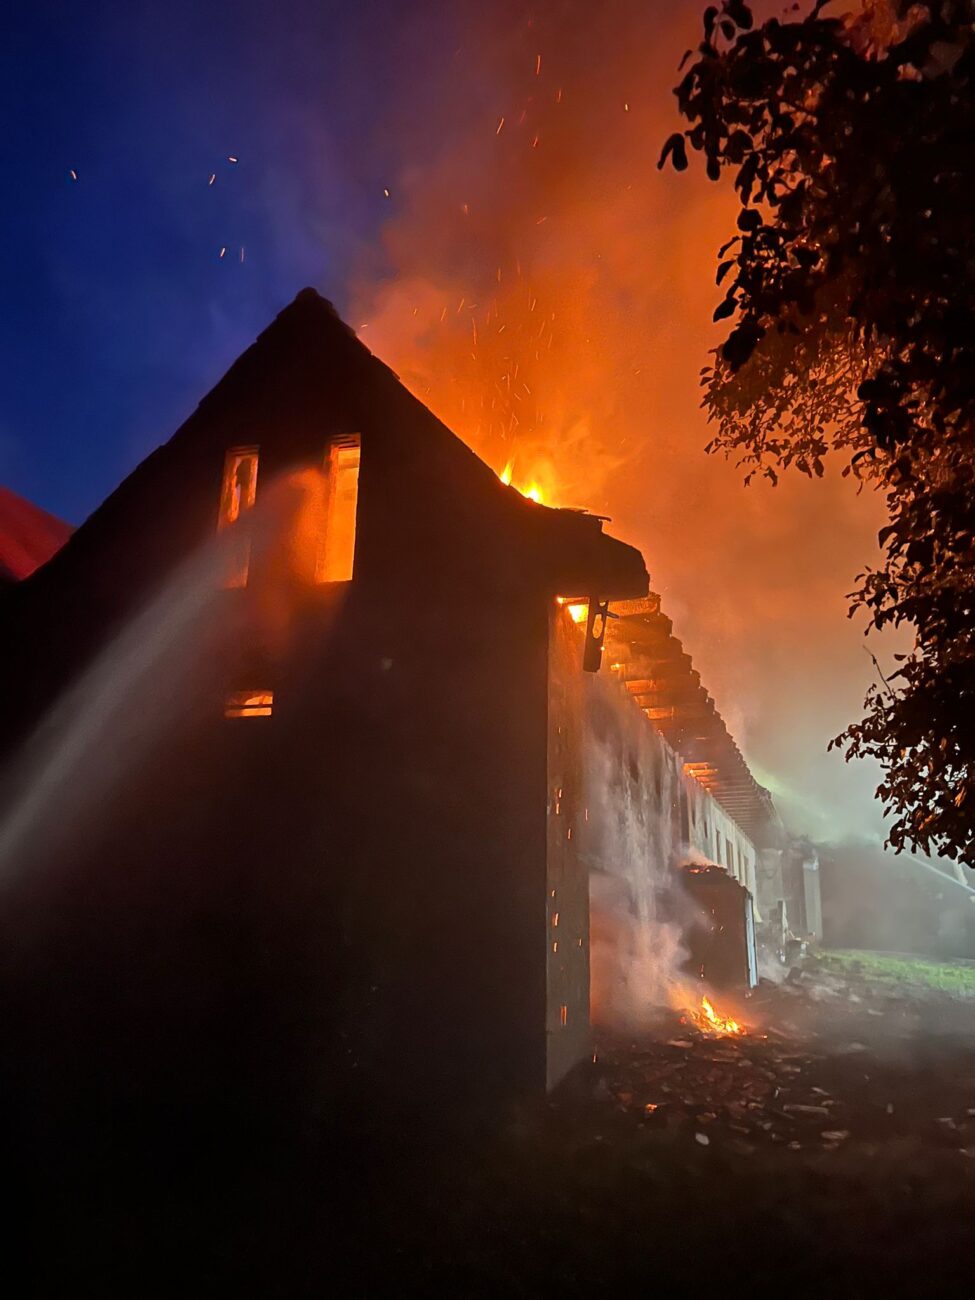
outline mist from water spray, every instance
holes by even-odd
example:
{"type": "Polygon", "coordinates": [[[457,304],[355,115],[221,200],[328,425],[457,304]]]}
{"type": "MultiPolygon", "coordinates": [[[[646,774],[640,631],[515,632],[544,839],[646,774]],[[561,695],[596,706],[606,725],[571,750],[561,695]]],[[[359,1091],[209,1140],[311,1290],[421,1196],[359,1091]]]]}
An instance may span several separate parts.
{"type": "Polygon", "coordinates": [[[0,826],[0,884],[9,882],[25,852],[49,849],[77,823],[84,809],[99,806],[126,769],[150,756],[166,723],[167,704],[185,708],[187,679],[205,635],[207,618],[220,591],[230,547],[228,534],[212,541],[185,563],[136,619],[107,647],[79,682],[59,700],[18,759],[20,797],[0,826]]]}
{"type": "MultiPolygon", "coordinates": [[[[84,831],[123,780],[145,767],[179,721],[221,709],[227,687],[221,650],[243,631],[240,602],[227,603],[228,579],[239,563],[242,529],[246,529],[252,570],[260,563],[293,565],[296,549],[306,543],[308,516],[322,501],[321,473],[303,470],[263,489],[260,503],[239,522],[208,539],[171,574],[160,589],[59,698],[3,776],[3,786],[16,792],[0,826],[0,888],[11,885],[30,861],[53,860],[60,845],[84,831]]],[[[266,640],[280,648],[287,631],[287,609],[280,595],[258,600],[259,624],[266,640]]]]}
{"type": "Polygon", "coordinates": [[[590,874],[591,916],[592,1011],[594,1022],[606,1028],[632,1030],[647,1026],[667,1007],[686,1001],[687,978],[681,967],[687,955],[683,942],[683,921],[691,906],[675,889],[674,869],[679,847],[674,837],[674,810],[679,804],[679,773],[675,759],[613,682],[599,676],[591,680],[587,729],[585,778],[591,830],[588,849],[603,869],[590,874]]]}

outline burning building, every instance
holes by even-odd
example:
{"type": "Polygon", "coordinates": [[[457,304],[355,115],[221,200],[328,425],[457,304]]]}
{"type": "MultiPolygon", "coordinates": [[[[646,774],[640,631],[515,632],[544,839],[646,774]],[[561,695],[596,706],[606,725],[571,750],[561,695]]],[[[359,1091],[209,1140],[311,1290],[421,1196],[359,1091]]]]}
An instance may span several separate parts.
{"type": "Polygon", "coordinates": [[[718,865],[749,899],[755,895],[758,851],[771,811],[654,596],[639,552],[606,534],[599,517],[537,504],[505,484],[373,357],[315,292],[305,289],[236,363],[174,436],[141,464],[43,568],[2,593],[0,663],[11,690],[1,720],[4,820],[0,839],[11,1050],[61,1081],[97,1074],[118,1095],[172,1117],[208,1098],[222,1121],[328,1113],[352,1124],[542,1094],[590,1052],[590,884],[603,881],[616,908],[652,943],[656,882],[683,861],[718,865]]]}

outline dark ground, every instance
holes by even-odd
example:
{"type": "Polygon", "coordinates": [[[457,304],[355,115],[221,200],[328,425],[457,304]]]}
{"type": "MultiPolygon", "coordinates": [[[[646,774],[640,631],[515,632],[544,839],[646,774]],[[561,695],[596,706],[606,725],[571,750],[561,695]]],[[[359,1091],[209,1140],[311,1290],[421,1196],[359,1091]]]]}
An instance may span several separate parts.
{"type": "MultiPolygon", "coordinates": [[[[672,1019],[652,1038],[603,1044],[597,1062],[538,1113],[523,1116],[502,1138],[484,1142],[467,1133],[447,1146],[417,1148],[390,1135],[373,1149],[336,1150],[309,1143],[300,1163],[269,1160],[236,1186],[224,1186],[218,1170],[198,1183],[196,1203],[156,1204],[152,1229],[127,1232],[115,1206],[117,1246],[108,1262],[86,1230],[76,1242],[72,1284],[56,1294],[325,1296],[476,1296],[621,1295],[695,1296],[729,1288],[787,1296],[952,1296],[970,1292],[975,1273],[975,1000],[828,972],[813,962],[794,981],[763,987],[742,1007],[751,1031],[741,1039],[707,1038],[672,1019]]],[[[64,1274],[41,1260],[37,1278],[64,1274]]]]}
{"type": "Polygon", "coordinates": [[[585,1084],[565,1094],[488,1157],[455,1170],[444,1188],[418,1201],[400,1223],[400,1288],[489,1296],[657,1293],[692,1296],[737,1285],[788,1296],[954,1295],[970,1292],[975,1274],[975,1001],[828,973],[811,962],[797,981],[762,989],[743,1007],[754,1031],[739,1039],[707,1038],[675,1022],[660,1025],[660,1038],[605,1044],[585,1084]]]}

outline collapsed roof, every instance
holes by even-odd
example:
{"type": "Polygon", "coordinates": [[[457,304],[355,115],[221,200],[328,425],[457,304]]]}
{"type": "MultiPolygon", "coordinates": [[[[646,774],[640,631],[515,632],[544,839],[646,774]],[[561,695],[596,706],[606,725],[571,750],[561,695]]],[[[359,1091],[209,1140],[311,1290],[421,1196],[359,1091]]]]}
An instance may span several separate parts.
{"type": "Polygon", "coordinates": [[[755,779],[680,640],[673,635],[672,622],[661,611],[659,595],[652,594],[646,598],[613,603],[612,610],[618,616],[608,625],[607,644],[624,664],[620,670],[628,692],[674,751],[682,757],[686,772],[707,789],[728,814],[755,842],[775,816],[771,795],[755,779]]]}

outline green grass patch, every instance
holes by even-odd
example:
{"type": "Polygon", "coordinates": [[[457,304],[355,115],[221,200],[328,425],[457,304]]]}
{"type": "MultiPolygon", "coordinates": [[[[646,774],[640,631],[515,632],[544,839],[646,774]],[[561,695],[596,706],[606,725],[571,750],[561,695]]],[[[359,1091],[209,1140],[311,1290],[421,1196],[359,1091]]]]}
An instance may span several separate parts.
{"type": "Polygon", "coordinates": [[[819,955],[825,964],[840,973],[850,975],[859,974],[869,979],[933,988],[949,993],[975,997],[975,963],[969,964],[946,962],[926,957],[859,950],[821,950],[819,955]]]}

